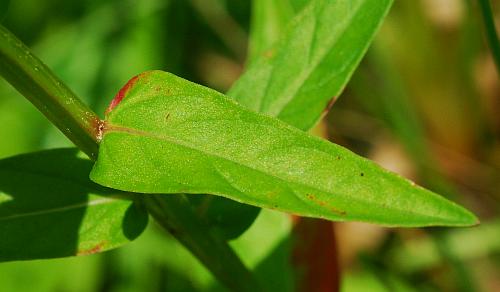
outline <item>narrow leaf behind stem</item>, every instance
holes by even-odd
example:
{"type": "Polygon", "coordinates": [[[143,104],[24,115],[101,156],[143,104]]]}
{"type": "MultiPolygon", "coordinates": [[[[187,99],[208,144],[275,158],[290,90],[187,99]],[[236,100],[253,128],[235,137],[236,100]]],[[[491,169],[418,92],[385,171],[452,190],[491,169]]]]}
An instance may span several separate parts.
{"type": "Polygon", "coordinates": [[[485,27],[487,41],[491,50],[492,56],[495,62],[498,74],[500,74],[500,41],[499,41],[491,5],[489,0],[479,0],[479,4],[480,8],[482,14],[485,27]]]}
{"type": "Polygon", "coordinates": [[[120,104],[108,113],[98,159],[91,173],[91,178],[100,184],[122,190],[146,193],[172,193],[213,194],[227,197],[240,202],[302,215],[340,221],[363,221],[392,226],[430,226],[435,225],[458,226],[478,224],[475,216],[463,208],[394,174],[382,169],[373,163],[339,146],[309,135],[276,119],[247,110],[218,92],[161,71],[149,71],[135,78],[135,83],[129,88],[120,104]]]}

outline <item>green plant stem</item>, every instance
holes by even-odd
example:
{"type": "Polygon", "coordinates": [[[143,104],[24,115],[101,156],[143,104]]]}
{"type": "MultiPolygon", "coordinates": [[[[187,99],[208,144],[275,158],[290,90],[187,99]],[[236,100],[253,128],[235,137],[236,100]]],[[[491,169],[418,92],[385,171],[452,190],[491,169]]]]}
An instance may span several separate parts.
{"type": "MultiPolygon", "coordinates": [[[[99,128],[102,120],[88,107],[66,86],[54,74],[51,70],[30,52],[29,48],[4,27],[0,26],[0,74],[31,102],[71,140],[74,144],[88,155],[91,159],[95,160],[98,152],[99,128]]],[[[209,228],[199,218],[192,209],[184,195],[142,195],[148,210],[158,223],[189,249],[214,275],[223,284],[234,291],[260,291],[258,284],[250,272],[235,254],[227,243],[208,232],[209,228]]]]}
{"type": "Polygon", "coordinates": [[[500,74],[500,44],[497,33],[491,6],[489,0],[479,0],[479,4],[480,8],[482,14],[485,27],[486,36],[498,73],[500,74]]]}
{"type": "Polygon", "coordinates": [[[204,233],[198,232],[204,229],[199,220],[195,219],[191,213],[184,210],[191,208],[188,198],[183,194],[177,194],[175,195],[146,195],[144,201],[151,214],[163,228],[169,230],[171,234],[179,239],[185,246],[189,247],[191,251],[201,262],[210,267],[211,272],[223,283],[232,290],[237,291],[260,291],[262,290],[249,271],[243,271],[240,267],[241,264],[236,254],[231,250],[226,253],[227,243],[221,239],[211,234],[209,229],[205,229],[204,233]],[[246,285],[241,285],[241,283],[246,283],[246,285]]]}
{"type": "Polygon", "coordinates": [[[4,27],[0,25],[0,74],[14,87],[32,103],[78,147],[91,158],[95,160],[97,156],[98,146],[97,139],[99,131],[100,121],[99,117],[89,108],[57,77],[53,74],[49,68],[30,52],[29,48],[4,27]]]}

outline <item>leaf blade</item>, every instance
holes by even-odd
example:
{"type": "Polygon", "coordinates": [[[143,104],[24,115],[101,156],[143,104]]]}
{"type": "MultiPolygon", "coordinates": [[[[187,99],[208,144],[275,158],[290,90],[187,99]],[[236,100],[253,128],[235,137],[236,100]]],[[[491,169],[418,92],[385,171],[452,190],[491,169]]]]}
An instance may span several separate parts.
{"type": "MultiPolygon", "coordinates": [[[[250,38],[250,55],[247,63],[251,65],[227,94],[251,109],[276,116],[294,126],[307,131],[322,117],[343,89],[367,48],[390,7],[393,1],[304,1],[272,0],[270,1],[253,1],[252,24],[250,38]],[[320,53],[326,61],[316,61],[314,67],[309,64],[295,65],[307,55],[307,45],[300,46],[305,41],[314,41],[308,35],[316,36],[324,50],[320,53]],[[305,78],[303,83],[299,81],[296,86],[291,86],[289,81],[300,75],[308,76],[312,79],[305,78]],[[344,68],[344,73],[331,80],[324,78],[339,68],[344,68]],[[294,9],[297,14],[287,26],[294,9]],[[314,92],[307,93],[310,87],[317,87],[314,92]],[[336,35],[329,32],[342,31],[336,35]],[[347,51],[350,58],[343,57],[347,51]],[[262,106],[266,100],[269,107],[262,106]],[[357,9],[349,9],[350,4],[357,9]],[[274,109],[273,104],[281,106],[274,109]],[[299,48],[290,44],[299,44],[299,48]],[[322,30],[316,34],[315,29],[322,30]]],[[[254,220],[259,210],[250,207],[227,202],[219,198],[214,198],[208,208],[208,213],[204,218],[217,228],[223,230],[229,230],[227,238],[238,237],[254,220]],[[233,217],[230,213],[236,214],[241,213],[251,215],[233,217]],[[215,218],[225,218],[227,222],[220,223],[215,218]],[[213,217],[214,209],[218,210],[217,215],[213,217]]]]}
{"type": "Polygon", "coordinates": [[[288,23],[294,14],[293,7],[289,0],[273,0],[269,1],[263,0],[252,1],[251,23],[249,41],[249,54],[247,62],[248,63],[262,55],[281,36],[288,23]]]}
{"type": "Polygon", "coordinates": [[[144,193],[205,193],[223,196],[244,203],[267,208],[271,208],[304,216],[316,217],[339,221],[362,221],[392,226],[431,226],[435,225],[458,226],[476,224],[477,220],[474,215],[463,208],[394,174],[384,170],[370,161],[356,155],[348,150],[307,134],[276,119],[249,111],[216,91],[195,84],[161,71],[151,71],[141,74],[120,105],[109,113],[98,160],[91,173],[91,179],[102,185],[123,190],[144,193]]]}
{"type": "Polygon", "coordinates": [[[145,228],[147,221],[147,214],[122,193],[104,188],[93,183],[87,178],[92,164],[90,160],[78,157],[77,149],[55,149],[0,160],[0,238],[0,261],[24,260],[61,257],[91,254],[115,248],[136,238],[145,228]]]}
{"type": "Polygon", "coordinates": [[[376,1],[370,0],[342,1],[344,0],[329,1],[317,0],[309,3],[293,21],[285,34],[275,47],[255,61],[227,94],[234,98],[241,104],[253,110],[274,116],[302,130],[308,130],[319,120],[331,100],[335,100],[341,92],[367,49],[374,35],[392,4],[391,0],[376,1]]]}

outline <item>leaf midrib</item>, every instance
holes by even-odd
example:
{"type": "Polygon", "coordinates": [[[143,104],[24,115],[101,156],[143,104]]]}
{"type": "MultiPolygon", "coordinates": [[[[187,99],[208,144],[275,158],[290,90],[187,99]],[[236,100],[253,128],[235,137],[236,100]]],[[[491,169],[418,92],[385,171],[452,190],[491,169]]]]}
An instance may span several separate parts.
{"type": "MultiPolygon", "coordinates": [[[[181,140],[164,135],[156,134],[141,130],[129,127],[115,125],[108,123],[106,127],[106,131],[104,135],[114,132],[146,137],[168,142],[172,144],[193,150],[212,157],[221,159],[261,173],[267,176],[270,176],[285,183],[292,183],[300,185],[326,193],[331,194],[331,190],[323,190],[320,188],[301,182],[291,181],[253,167],[244,164],[238,161],[235,161],[230,159],[192,146],[181,140]]],[[[386,209],[415,214],[422,217],[437,219],[441,219],[447,221],[450,219],[446,217],[430,216],[424,213],[418,213],[411,210],[396,208],[383,207],[386,209]]],[[[355,198],[350,198],[353,202],[353,203],[361,201],[355,198]]],[[[294,193],[296,192],[292,192],[297,199],[305,201],[294,193]]],[[[429,193],[432,197],[435,194],[429,193]]]]}
{"type": "Polygon", "coordinates": [[[260,169],[256,168],[217,154],[192,146],[182,140],[178,139],[165,135],[156,134],[149,132],[133,128],[113,125],[108,124],[106,128],[106,133],[105,135],[111,132],[125,133],[133,135],[146,137],[164,141],[169,142],[175,145],[194,150],[203,154],[206,155],[240,165],[240,166],[254,170],[268,176],[278,179],[283,182],[287,183],[291,182],[327,193],[331,193],[331,190],[325,190],[306,184],[302,182],[291,181],[275,175],[260,169]]]}
{"type": "Polygon", "coordinates": [[[10,215],[3,217],[0,216],[0,221],[14,220],[16,219],[34,216],[47,215],[47,214],[58,213],[67,211],[82,208],[86,208],[90,206],[94,206],[113,203],[114,202],[122,201],[121,195],[110,196],[106,197],[70,205],[66,205],[66,206],[48,209],[36,211],[27,212],[23,213],[10,215]]]}

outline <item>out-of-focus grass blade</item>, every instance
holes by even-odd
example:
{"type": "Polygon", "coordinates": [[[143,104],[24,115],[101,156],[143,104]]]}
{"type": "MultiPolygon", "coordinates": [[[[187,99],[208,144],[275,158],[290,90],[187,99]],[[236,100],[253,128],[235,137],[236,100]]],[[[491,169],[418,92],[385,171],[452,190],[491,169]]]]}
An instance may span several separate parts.
{"type": "Polygon", "coordinates": [[[386,52],[384,50],[379,42],[375,42],[367,56],[374,66],[374,72],[369,72],[365,70],[358,71],[353,78],[351,90],[355,93],[356,98],[362,106],[383,122],[395,135],[401,141],[417,167],[419,173],[423,179],[430,188],[447,196],[454,197],[456,194],[455,188],[438,172],[436,162],[430,153],[422,123],[417,112],[408,94],[403,82],[386,52]],[[369,87],[374,83],[378,84],[376,88],[369,87]]]}
{"type": "Polygon", "coordinates": [[[86,257],[79,257],[55,259],[48,261],[23,261],[2,263],[0,266],[0,291],[46,292],[62,291],[99,291],[99,282],[101,278],[102,271],[100,266],[101,262],[99,256],[90,256],[86,257]],[[29,281],[24,277],[29,274],[29,281]]]}
{"type": "MultiPolygon", "coordinates": [[[[456,230],[446,233],[443,237],[448,244],[449,252],[464,262],[474,261],[489,257],[500,252],[500,220],[496,219],[495,220],[483,223],[476,228],[470,229],[456,230]]],[[[404,273],[413,273],[429,269],[443,263],[446,259],[441,253],[434,238],[430,237],[421,237],[423,238],[407,241],[390,252],[389,257],[391,264],[404,273]]]]}
{"type": "Polygon", "coordinates": [[[386,271],[377,271],[375,267],[365,268],[363,271],[350,272],[344,275],[340,292],[355,292],[362,291],[385,292],[392,291],[411,292],[415,292],[419,290],[413,288],[410,284],[401,279],[396,276],[391,274],[386,271]]]}

